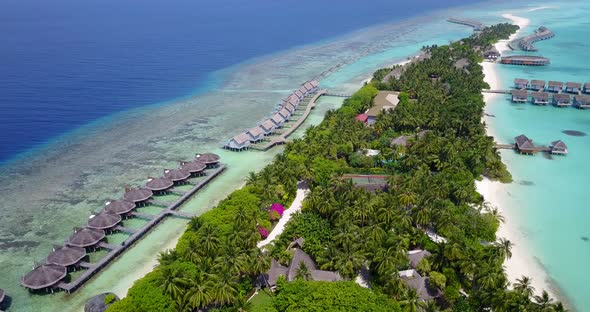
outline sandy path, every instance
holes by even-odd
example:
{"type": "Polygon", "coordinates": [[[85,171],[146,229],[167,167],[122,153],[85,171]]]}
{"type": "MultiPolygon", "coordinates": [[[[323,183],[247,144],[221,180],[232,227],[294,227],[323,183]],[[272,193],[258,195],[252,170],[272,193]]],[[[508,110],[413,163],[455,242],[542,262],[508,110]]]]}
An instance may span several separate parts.
{"type": "Polygon", "coordinates": [[[292,215],[300,211],[301,211],[303,201],[305,198],[309,189],[307,188],[298,188],[295,199],[291,205],[284,213],[282,217],[271,232],[268,237],[264,240],[259,242],[256,246],[260,248],[270,243],[278,236],[282,233],[287,222],[291,219],[292,215]]]}

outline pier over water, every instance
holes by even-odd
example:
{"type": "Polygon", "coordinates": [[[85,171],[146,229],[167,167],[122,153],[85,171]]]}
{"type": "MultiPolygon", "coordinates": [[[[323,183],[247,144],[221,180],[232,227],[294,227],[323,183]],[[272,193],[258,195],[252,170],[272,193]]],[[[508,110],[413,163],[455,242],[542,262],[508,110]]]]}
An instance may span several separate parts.
{"type": "Polygon", "coordinates": [[[465,19],[454,18],[450,18],[446,21],[453,23],[467,26],[471,27],[476,31],[480,31],[484,29],[485,25],[482,23],[477,21],[465,19]]]}
{"type": "Polygon", "coordinates": [[[509,47],[514,50],[519,49],[525,51],[539,51],[534,45],[535,42],[549,39],[554,37],[555,35],[551,30],[543,26],[541,26],[536,30],[534,34],[521,38],[519,38],[509,43],[509,47]]]}

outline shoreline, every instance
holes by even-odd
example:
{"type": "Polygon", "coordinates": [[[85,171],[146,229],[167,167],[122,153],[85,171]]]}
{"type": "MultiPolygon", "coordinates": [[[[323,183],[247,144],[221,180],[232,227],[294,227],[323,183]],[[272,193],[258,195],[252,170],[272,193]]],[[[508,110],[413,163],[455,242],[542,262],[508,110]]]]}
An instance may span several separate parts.
{"type": "MultiPolygon", "coordinates": [[[[509,196],[508,187],[500,182],[492,181],[484,177],[482,181],[476,181],[476,189],[484,198],[485,202],[489,203],[491,207],[498,209],[501,215],[505,217],[505,222],[501,222],[496,234],[497,238],[505,238],[511,241],[513,245],[512,252],[512,257],[504,261],[507,277],[510,283],[509,288],[511,289],[514,282],[523,276],[532,277],[532,285],[535,289],[534,294],[540,294],[544,289],[554,298],[561,298],[551,283],[550,278],[541,265],[538,259],[530,253],[530,247],[527,247],[525,234],[518,227],[518,225],[513,222],[516,218],[513,212],[501,202],[501,199],[509,196]]],[[[501,53],[510,50],[508,43],[516,38],[521,32],[523,28],[527,27],[530,23],[529,19],[507,13],[502,16],[521,28],[507,40],[503,40],[495,44],[496,49],[501,53]]],[[[488,62],[484,62],[479,64],[483,67],[484,79],[489,85],[491,89],[499,89],[500,83],[496,63],[488,62]]],[[[484,93],[483,96],[487,107],[490,101],[501,95],[484,93]]],[[[496,140],[498,138],[497,134],[488,122],[486,129],[487,134],[496,140]]],[[[484,116],[481,121],[486,121],[490,117],[484,116]]]]}

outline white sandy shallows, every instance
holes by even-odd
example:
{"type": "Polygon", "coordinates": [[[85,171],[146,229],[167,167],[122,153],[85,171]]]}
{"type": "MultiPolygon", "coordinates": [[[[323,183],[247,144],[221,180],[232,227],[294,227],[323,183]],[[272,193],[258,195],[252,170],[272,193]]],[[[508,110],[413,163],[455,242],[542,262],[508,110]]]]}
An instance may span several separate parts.
{"type": "MultiPolygon", "coordinates": [[[[506,186],[499,182],[495,182],[484,178],[483,181],[476,181],[476,186],[478,191],[492,207],[496,208],[505,218],[505,222],[500,225],[497,234],[497,238],[505,238],[511,241],[513,245],[512,252],[512,257],[504,263],[509,282],[513,283],[524,275],[532,279],[532,285],[535,289],[535,294],[540,294],[542,290],[546,290],[552,295],[548,276],[546,273],[529,251],[530,250],[526,245],[526,238],[522,232],[514,222],[514,213],[502,205],[499,199],[508,197],[506,186]]],[[[482,64],[485,80],[489,84],[491,89],[500,89],[500,85],[497,70],[498,63],[484,62],[482,64]]],[[[503,14],[502,16],[510,20],[522,29],[529,25],[530,20],[526,18],[515,16],[511,14],[503,14]]],[[[508,39],[498,42],[495,46],[501,53],[510,50],[507,44],[521,34],[520,30],[508,39]]],[[[502,95],[484,93],[484,99],[489,105],[489,101],[495,97],[502,95]]],[[[493,129],[487,128],[488,134],[496,138],[493,129]]]]}

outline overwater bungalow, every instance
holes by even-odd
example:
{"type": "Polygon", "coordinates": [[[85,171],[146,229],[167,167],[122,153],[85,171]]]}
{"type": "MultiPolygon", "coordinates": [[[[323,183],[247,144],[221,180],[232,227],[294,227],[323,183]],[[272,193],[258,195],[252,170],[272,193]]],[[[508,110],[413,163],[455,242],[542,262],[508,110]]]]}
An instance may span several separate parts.
{"type": "Polygon", "coordinates": [[[532,95],[532,103],[536,105],[548,105],[549,103],[549,93],[545,92],[533,92],[532,95]]]}
{"type": "Polygon", "coordinates": [[[548,84],[546,91],[558,93],[562,91],[563,87],[563,83],[558,81],[549,81],[548,84]]]}
{"type": "Polygon", "coordinates": [[[74,232],[66,242],[66,245],[71,246],[85,248],[91,248],[95,249],[100,242],[105,238],[105,232],[102,230],[86,228],[75,228],[74,232]]]}
{"type": "Polygon", "coordinates": [[[512,102],[517,103],[523,103],[527,102],[528,98],[528,91],[526,90],[513,90],[511,91],[512,97],[512,102]]]}
{"type": "Polygon", "coordinates": [[[298,89],[303,95],[303,96],[307,95],[308,91],[304,86],[302,86],[298,89]]]}
{"type": "Polygon", "coordinates": [[[300,101],[300,100],[295,94],[291,94],[291,96],[287,98],[286,102],[291,104],[296,107],[299,105],[300,101]]]}
{"type": "Polygon", "coordinates": [[[241,133],[241,134],[235,136],[227,142],[224,146],[224,148],[234,151],[241,151],[249,148],[251,141],[250,142],[250,137],[249,135],[245,133],[241,133]]]}
{"type": "Polygon", "coordinates": [[[281,128],[284,124],[285,120],[284,119],[280,114],[276,113],[272,115],[271,119],[270,119],[276,128],[281,128]]]}
{"type": "MultiPolygon", "coordinates": [[[[265,135],[269,135],[273,133],[277,127],[273,121],[274,120],[268,119],[267,119],[259,125],[264,130],[265,134],[265,135]]],[[[277,113],[277,114],[282,117],[285,122],[285,119],[281,114],[277,113]]]]}
{"type": "Polygon", "coordinates": [[[313,81],[310,81],[310,83],[314,89],[318,88],[319,86],[319,82],[315,80],[311,80],[313,81]]]}
{"type": "Polygon", "coordinates": [[[575,82],[567,82],[565,86],[565,92],[575,94],[579,94],[580,90],[581,92],[582,85],[581,83],[575,82]]]}
{"type": "Polygon", "coordinates": [[[543,80],[531,80],[530,84],[529,86],[531,90],[536,91],[544,91],[546,82],[543,80]]]}
{"type": "Polygon", "coordinates": [[[310,92],[314,90],[314,89],[313,85],[309,82],[306,82],[303,86],[305,87],[308,92],[310,92]]]}
{"type": "Polygon", "coordinates": [[[120,215],[115,214],[104,211],[94,216],[90,217],[87,223],[87,227],[91,229],[102,230],[109,232],[119,223],[120,223],[122,219],[120,215]]]}
{"type": "Polygon", "coordinates": [[[143,188],[126,188],[125,191],[123,198],[136,204],[137,205],[142,205],[154,194],[151,190],[143,188]]]}
{"type": "Polygon", "coordinates": [[[55,246],[51,254],[47,257],[46,262],[49,264],[54,264],[68,268],[73,266],[77,267],[82,260],[86,255],[86,250],[80,247],[66,246],[55,246]]]}
{"type": "Polygon", "coordinates": [[[207,168],[213,168],[218,166],[219,164],[220,157],[217,155],[213,153],[205,153],[201,154],[197,153],[195,156],[195,159],[200,161],[206,164],[207,168]]]}
{"type": "Polygon", "coordinates": [[[590,83],[586,82],[585,84],[584,82],[583,89],[583,91],[582,89],[583,93],[585,93],[590,94],[590,83]]]}
{"type": "Polygon", "coordinates": [[[506,56],[501,58],[501,63],[504,64],[514,65],[535,66],[541,66],[548,65],[551,61],[548,59],[543,57],[528,55],[516,55],[514,56],[506,56]]]}
{"type": "Polygon", "coordinates": [[[263,140],[265,136],[265,132],[260,126],[256,126],[247,130],[246,133],[248,136],[249,141],[252,143],[257,143],[263,140]]]}
{"type": "Polygon", "coordinates": [[[590,108],[590,95],[577,95],[575,96],[574,97],[574,104],[577,108],[584,109],[590,108]]]}
{"type": "Polygon", "coordinates": [[[571,104],[571,99],[569,94],[565,94],[561,93],[559,94],[555,94],[553,97],[553,104],[558,107],[569,107],[571,104]]]}
{"type": "Polygon", "coordinates": [[[422,277],[416,270],[412,269],[410,270],[400,271],[399,274],[402,280],[408,287],[413,288],[416,292],[418,296],[421,301],[427,301],[435,299],[442,295],[441,291],[436,287],[430,283],[430,279],[427,277],[422,277]]]}
{"type": "Polygon", "coordinates": [[[295,112],[296,108],[290,103],[284,103],[286,104],[282,107],[285,108],[292,114],[295,112]]]}
{"type": "Polygon", "coordinates": [[[203,162],[195,160],[194,161],[188,162],[181,162],[180,165],[182,169],[188,171],[193,176],[201,176],[206,168],[206,166],[203,162]]]}
{"type": "Polygon", "coordinates": [[[174,184],[174,182],[169,179],[162,177],[155,178],[149,177],[147,183],[146,181],[145,187],[150,190],[156,194],[166,193],[174,184]]]}
{"type": "Polygon", "coordinates": [[[484,59],[485,58],[491,60],[495,60],[502,56],[501,55],[499,51],[494,47],[496,46],[492,46],[491,48],[483,52],[484,59]]]}
{"type": "Polygon", "coordinates": [[[164,177],[170,180],[175,184],[184,184],[189,177],[190,179],[191,173],[181,168],[177,168],[179,169],[166,169],[164,172],[164,177]]]}
{"type": "Polygon", "coordinates": [[[550,149],[551,154],[566,155],[568,154],[568,150],[566,144],[560,140],[558,140],[553,142],[552,143],[550,149]]]}
{"type": "Polygon", "coordinates": [[[514,81],[514,87],[517,89],[527,89],[529,85],[529,81],[525,79],[517,78],[514,81]]]}
{"type": "Polygon", "coordinates": [[[293,93],[300,99],[304,97],[304,95],[300,90],[297,90],[293,93]]]}
{"type": "Polygon", "coordinates": [[[21,284],[25,287],[31,290],[51,289],[52,292],[54,287],[65,278],[67,274],[67,270],[66,267],[54,264],[44,264],[35,267],[32,271],[26,274],[21,280],[21,284]]]}
{"type": "Polygon", "coordinates": [[[516,137],[515,138],[515,146],[517,151],[522,154],[533,154],[537,152],[537,150],[533,144],[533,141],[527,137],[523,134],[516,137]]]}
{"type": "Polygon", "coordinates": [[[124,216],[126,216],[134,210],[136,206],[133,202],[126,200],[111,200],[106,203],[105,206],[104,210],[108,212],[124,216]]]}
{"type": "Polygon", "coordinates": [[[280,116],[284,118],[284,120],[288,121],[290,119],[291,115],[291,113],[285,108],[281,108],[283,109],[280,109],[278,113],[280,114],[280,116]]]}

